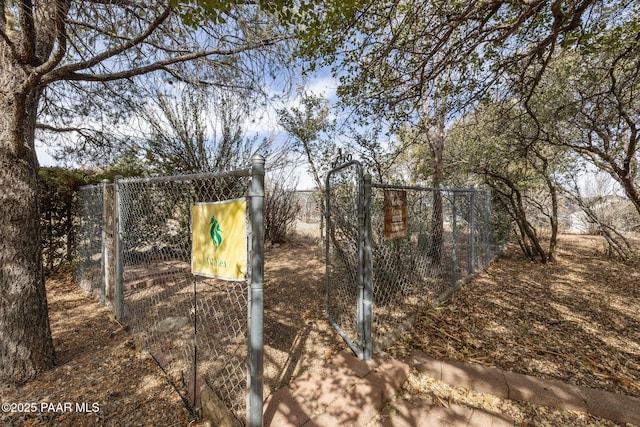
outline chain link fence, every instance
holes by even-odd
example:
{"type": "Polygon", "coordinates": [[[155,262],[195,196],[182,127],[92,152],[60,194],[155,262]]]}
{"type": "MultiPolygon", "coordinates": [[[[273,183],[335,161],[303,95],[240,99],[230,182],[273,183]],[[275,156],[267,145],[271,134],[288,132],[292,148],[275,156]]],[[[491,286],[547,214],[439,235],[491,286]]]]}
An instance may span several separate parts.
{"type": "Polygon", "coordinates": [[[373,350],[380,351],[385,349],[412,325],[417,315],[465,281],[475,272],[489,265],[501,248],[495,238],[490,192],[476,189],[438,189],[373,183],[364,175],[360,163],[353,161],[333,169],[327,176],[326,187],[327,224],[326,231],[326,270],[327,314],[329,321],[358,356],[366,360],[372,356],[373,350]]]}
{"type": "Polygon", "coordinates": [[[351,163],[328,174],[326,182],[326,199],[327,213],[326,228],[326,311],[328,320],[356,354],[361,358],[365,341],[364,337],[362,312],[363,284],[363,256],[364,216],[362,170],[359,164],[351,163]]]}
{"type": "Polygon", "coordinates": [[[104,207],[104,185],[99,185],[81,187],[76,196],[78,210],[75,227],[76,242],[75,246],[74,265],[75,279],[78,286],[86,293],[96,298],[104,296],[103,277],[104,273],[103,244],[103,233],[105,222],[103,211],[104,207]]]}
{"type": "MultiPolygon", "coordinates": [[[[261,362],[252,361],[249,356],[249,315],[254,285],[253,281],[230,281],[198,276],[191,274],[191,205],[196,203],[248,198],[261,195],[262,190],[251,192],[252,170],[234,172],[141,179],[121,179],[112,184],[82,188],[78,197],[81,215],[78,224],[78,265],[75,278],[83,289],[98,292],[114,310],[118,319],[129,326],[139,346],[147,350],[167,375],[190,408],[200,407],[200,391],[205,384],[214,392],[214,406],[224,405],[241,423],[254,412],[262,413],[262,408],[247,408],[248,392],[262,396],[261,381],[257,386],[261,390],[249,390],[248,380],[253,378],[246,369],[261,369],[261,362]],[[110,277],[114,279],[114,286],[109,286],[110,277]],[[110,229],[114,238],[109,242],[110,229]]],[[[256,248],[254,237],[263,238],[263,229],[256,230],[252,220],[263,221],[261,209],[254,219],[247,208],[245,227],[247,231],[247,278],[252,277],[252,270],[260,270],[261,259],[256,263],[253,256],[256,248]]],[[[253,351],[257,357],[262,357],[262,348],[253,351]]],[[[261,310],[261,294],[259,302],[254,305],[261,310]]],[[[254,206],[253,201],[246,206],[254,206]]]]}
{"type": "Polygon", "coordinates": [[[190,401],[194,398],[194,388],[204,381],[221,395],[221,399],[237,414],[244,414],[246,378],[247,290],[245,282],[230,282],[193,276],[191,272],[190,209],[192,203],[234,199],[247,196],[249,176],[216,176],[212,177],[196,177],[167,180],[122,180],[117,183],[119,200],[120,218],[124,310],[122,318],[142,345],[173,380],[190,394],[190,401]]]}
{"type": "Polygon", "coordinates": [[[434,303],[446,293],[457,287],[473,273],[487,267],[499,249],[494,240],[491,221],[491,192],[474,189],[440,189],[396,186],[373,183],[371,193],[371,232],[370,237],[373,277],[373,340],[376,350],[384,350],[413,324],[416,317],[426,306],[434,303]],[[395,236],[389,232],[389,214],[391,194],[402,198],[401,203],[406,209],[404,220],[406,227],[395,236]]]}
{"type": "Polygon", "coordinates": [[[297,217],[299,221],[311,224],[318,224],[321,220],[321,216],[320,198],[321,196],[319,192],[314,190],[299,190],[294,193],[297,201],[297,202],[300,207],[300,211],[297,217]]]}

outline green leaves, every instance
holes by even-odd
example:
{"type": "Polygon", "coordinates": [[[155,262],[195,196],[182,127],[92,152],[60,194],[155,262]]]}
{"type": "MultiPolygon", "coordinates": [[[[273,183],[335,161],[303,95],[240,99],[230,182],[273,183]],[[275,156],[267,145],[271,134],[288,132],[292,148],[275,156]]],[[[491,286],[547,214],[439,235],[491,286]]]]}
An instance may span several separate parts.
{"type": "Polygon", "coordinates": [[[221,0],[171,0],[171,7],[176,9],[182,20],[185,24],[195,28],[204,21],[208,21],[214,24],[222,24],[226,22],[224,15],[230,12],[235,5],[233,2],[221,0]]]}
{"type": "Polygon", "coordinates": [[[340,1],[334,0],[322,2],[307,0],[295,2],[284,0],[260,0],[256,2],[239,0],[235,1],[221,0],[171,0],[170,4],[177,12],[185,24],[194,27],[206,21],[216,24],[222,24],[226,22],[226,16],[235,9],[239,7],[255,7],[278,18],[280,24],[284,26],[290,26],[301,30],[300,35],[307,34],[306,42],[315,43],[310,34],[318,34],[313,30],[323,27],[327,24],[332,26],[348,17],[352,17],[358,5],[366,2],[355,0],[340,1]]]}

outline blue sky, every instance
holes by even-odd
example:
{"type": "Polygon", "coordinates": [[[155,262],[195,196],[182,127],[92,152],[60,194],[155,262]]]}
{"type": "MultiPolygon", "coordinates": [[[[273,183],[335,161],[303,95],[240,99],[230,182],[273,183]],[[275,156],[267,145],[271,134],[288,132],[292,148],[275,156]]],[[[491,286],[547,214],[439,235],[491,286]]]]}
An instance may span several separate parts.
{"type": "MultiPolygon", "coordinates": [[[[292,96],[283,103],[279,105],[270,105],[256,112],[255,116],[259,118],[253,122],[249,121],[244,128],[247,137],[251,137],[257,135],[260,140],[269,137],[273,137],[276,144],[283,143],[287,140],[287,135],[278,123],[276,109],[279,108],[292,108],[300,105],[300,100],[299,96],[292,96]]],[[[306,92],[320,95],[328,99],[330,103],[334,103],[337,99],[336,94],[338,83],[335,79],[331,77],[330,73],[321,71],[318,75],[308,80],[304,88],[306,92]]],[[[300,163],[296,164],[292,172],[294,176],[298,178],[297,189],[310,189],[314,187],[313,179],[307,172],[307,167],[306,162],[300,161],[300,163]]],[[[36,142],[36,151],[40,167],[55,166],[61,165],[49,153],[51,149],[36,142]]]]}

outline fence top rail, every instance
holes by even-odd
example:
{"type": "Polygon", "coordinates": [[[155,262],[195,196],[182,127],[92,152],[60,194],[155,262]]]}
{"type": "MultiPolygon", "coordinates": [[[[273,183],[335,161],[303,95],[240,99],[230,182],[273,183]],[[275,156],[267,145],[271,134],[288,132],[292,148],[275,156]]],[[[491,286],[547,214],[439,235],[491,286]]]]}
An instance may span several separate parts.
{"type": "Polygon", "coordinates": [[[188,181],[205,178],[216,178],[239,177],[247,177],[251,176],[251,169],[240,169],[229,171],[200,173],[166,176],[146,177],[142,178],[138,177],[116,179],[118,183],[140,183],[163,182],[188,181]]]}
{"type": "Polygon", "coordinates": [[[389,184],[371,182],[371,188],[390,189],[405,190],[428,191],[454,192],[463,193],[482,193],[489,191],[485,189],[471,188],[440,187],[440,188],[421,186],[413,186],[405,185],[389,184]]]}
{"type": "Polygon", "coordinates": [[[86,191],[93,190],[97,189],[102,188],[103,184],[101,183],[97,184],[89,184],[78,187],[78,190],[81,191],[86,191]]]}
{"type": "Polygon", "coordinates": [[[349,168],[351,166],[356,166],[356,168],[358,172],[358,174],[362,175],[362,166],[360,162],[356,160],[351,160],[351,161],[341,164],[333,168],[327,173],[325,181],[326,188],[329,188],[330,180],[331,175],[341,170],[349,168]]]}
{"type": "MultiPolygon", "coordinates": [[[[205,178],[217,178],[240,177],[251,177],[251,169],[239,169],[237,170],[218,172],[212,172],[166,176],[144,177],[116,178],[117,183],[136,183],[159,182],[186,181],[205,178]]],[[[86,185],[79,187],[79,190],[88,190],[102,187],[102,183],[86,185]]],[[[106,182],[107,185],[114,184],[110,182],[106,182]]]]}

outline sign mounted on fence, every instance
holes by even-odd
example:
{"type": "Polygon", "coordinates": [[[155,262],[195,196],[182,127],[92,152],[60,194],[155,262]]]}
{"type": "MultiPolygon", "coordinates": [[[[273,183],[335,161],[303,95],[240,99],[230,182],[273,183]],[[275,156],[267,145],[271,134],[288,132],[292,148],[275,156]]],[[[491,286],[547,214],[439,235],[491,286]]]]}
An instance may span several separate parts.
{"type": "Polygon", "coordinates": [[[245,280],[247,269],[246,203],[246,199],[237,199],[220,202],[198,203],[191,205],[192,245],[192,259],[191,264],[192,274],[226,280],[245,280]]]}
{"type": "Polygon", "coordinates": [[[405,190],[384,189],[384,240],[388,241],[402,238],[408,236],[407,217],[407,195],[405,190]]]}

